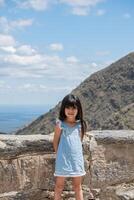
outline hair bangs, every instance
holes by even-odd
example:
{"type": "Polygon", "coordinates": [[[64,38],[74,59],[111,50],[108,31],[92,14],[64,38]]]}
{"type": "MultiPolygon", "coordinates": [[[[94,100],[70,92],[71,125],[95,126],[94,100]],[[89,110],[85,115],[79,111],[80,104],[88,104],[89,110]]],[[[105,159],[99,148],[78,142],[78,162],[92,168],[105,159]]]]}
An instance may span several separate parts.
{"type": "Polygon", "coordinates": [[[77,102],[75,101],[67,101],[65,104],[65,108],[73,107],[74,108],[78,108],[77,102]]]}

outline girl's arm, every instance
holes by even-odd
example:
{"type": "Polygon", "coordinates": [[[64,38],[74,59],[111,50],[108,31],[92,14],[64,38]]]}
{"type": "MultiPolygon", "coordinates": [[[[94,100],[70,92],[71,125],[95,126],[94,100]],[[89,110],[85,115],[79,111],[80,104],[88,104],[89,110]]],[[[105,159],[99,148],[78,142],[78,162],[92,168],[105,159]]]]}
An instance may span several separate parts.
{"type": "Polygon", "coordinates": [[[57,152],[58,147],[61,134],[61,129],[58,124],[55,126],[54,134],[53,143],[54,152],[55,150],[56,154],[57,152]]]}

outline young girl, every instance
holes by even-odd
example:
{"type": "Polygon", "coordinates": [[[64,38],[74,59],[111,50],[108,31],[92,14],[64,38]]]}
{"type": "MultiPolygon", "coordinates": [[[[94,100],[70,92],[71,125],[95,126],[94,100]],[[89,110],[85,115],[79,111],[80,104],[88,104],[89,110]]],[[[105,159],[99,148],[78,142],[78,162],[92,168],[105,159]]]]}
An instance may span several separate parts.
{"type": "Polygon", "coordinates": [[[53,146],[56,153],[56,161],[54,177],[55,175],[56,177],[55,192],[54,196],[54,200],[59,200],[61,199],[61,195],[64,188],[64,184],[66,176],[67,177],[72,177],[73,179],[73,188],[75,192],[76,200],[83,200],[83,194],[81,184],[82,178],[86,173],[84,167],[84,162],[82,148],[82,142],[86,128],[86,124],[84,120],[83,121],[83,116],[82,107],[79,98],[73,95],[74,94],[70,94],[66,96],[65,96],[63,100],[62,101],[60,110],[59,114],[59,118],[56,123],[54,137],[53,142],[53,146]]]}

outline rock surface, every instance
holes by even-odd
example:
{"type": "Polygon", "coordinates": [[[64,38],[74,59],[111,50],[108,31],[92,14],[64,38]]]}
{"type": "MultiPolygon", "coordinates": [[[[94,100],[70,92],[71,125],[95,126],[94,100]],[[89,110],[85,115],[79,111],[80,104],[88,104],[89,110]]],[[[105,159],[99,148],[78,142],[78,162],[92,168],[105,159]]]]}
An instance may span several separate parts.
{"type": "MultiPolygon", "coordinates": [[[[53,137],[53,133],[48,135],[22,135],[18,136],[14,135],[0,135],[0,200],[41,200],[54,199],[54,187],[55,179],[53,175],[54,171],[55,158],[56,156],[53,150],[52,141],[53,137]]],[[[85,166],[87,174],[83,178],[82,187],[83,185],[84,200],[88,200],[90,196],[90,189],[92,189],[94,194],[98,200],[130,200],[134,199],[134,131],[122,130],[114,131],[107,130],[103,131],[92,131],[87,133],[84,139],[83,144],[84,157],[85,161],[85,166]]],[[[71,178],[67,178],[63,194],[62,193],[63,199],[71,200],[75,199],[71,183],[72,182],[71,178]]]]}

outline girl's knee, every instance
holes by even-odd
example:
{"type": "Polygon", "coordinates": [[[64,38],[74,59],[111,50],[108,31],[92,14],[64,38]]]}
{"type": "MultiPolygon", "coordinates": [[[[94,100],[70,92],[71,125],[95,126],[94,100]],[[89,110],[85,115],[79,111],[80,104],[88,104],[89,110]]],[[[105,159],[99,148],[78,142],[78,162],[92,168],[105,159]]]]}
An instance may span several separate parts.
{"type": "Polygon", "coordinates": [[[60,192],[64,189],[64,184],[60,184],[58,182],[55,186],[55,189],[60,192]]]}

